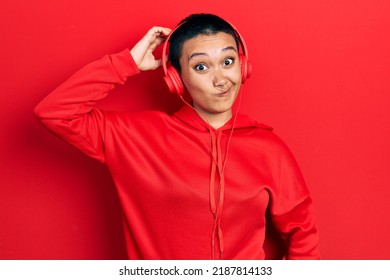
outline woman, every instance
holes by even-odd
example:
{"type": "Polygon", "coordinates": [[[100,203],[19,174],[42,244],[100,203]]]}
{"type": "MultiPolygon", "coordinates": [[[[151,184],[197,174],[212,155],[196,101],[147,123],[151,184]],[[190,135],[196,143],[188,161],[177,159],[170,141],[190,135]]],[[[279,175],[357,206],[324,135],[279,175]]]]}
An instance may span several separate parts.
{"type": "Polygon", "coordinates": [[[42,101],[35,109],[36,116],[50,130],[88,155],[106,164],[115,182],[124,214],[127,250],[129,259],[264,259],[265,218],[268,211],[274,225],[286,242],[288,259],[319,259],[317,230],[314,221],[311,198],[294,159],[288,149],[269,127],[261,124],[233,110],[242,82],[249,77],[245,51],[245,46],[237,31],[226,21],[214,15],[206,14],[194,14],[183,20],[172,34],[170,28],[154,27],[130,50],[107,56],[84,67],[42,101]],[[125,83],[127,78],[142,71],[153,70],[161,66],[162,62],[154,57],[153,51],[170,35],[170,46],[169,59],[172,66],[163,64],[167,74],[166,81],[185,102],[182,108],[172,116],[162,112],[147,112],[128,113],[108,112],[95,108],[95,103],[106,96],[116,85],[125,83]]]}

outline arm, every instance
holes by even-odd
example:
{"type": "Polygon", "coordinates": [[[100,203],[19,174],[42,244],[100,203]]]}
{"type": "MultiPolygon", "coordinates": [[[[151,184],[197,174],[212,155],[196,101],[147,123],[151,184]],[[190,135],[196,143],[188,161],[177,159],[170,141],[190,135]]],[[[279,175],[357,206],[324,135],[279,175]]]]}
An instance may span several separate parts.
{"type": "Polygon", "coordinates": [[[312,201],[310,197],[307,198],[288,212],[280,215],[272,215],[272,219],[275,226],[280,233],[286,244],[288,250],[286,258],[289,259],[320,259],[318,244],[318,234],[314,218],[312,201]]]}
{"type": "Polygon", "coordinates": [[[105,97],[117,84],[124,84],[129,76],[139,73],[141,71],[153,70],[157,68],[161,65],[161,61],[154,58],[153,52],[157,46],[163,42],[165,36],[169,34],[170,29],[159,27],[152,27],[145,35],[131,50],[125,50],[119,53],[106,56],[85,66],[45,98],[35,107],[34,112],[39,121],[52,132],[69,143],[75,146],[88,155],[102,162],[105,162],[104,153],[105,117],[103,112],[94,107],[95,103],[105,97]]]}
{"type": "Polygon", "coordinates": [[[275,188],[271,192],[271,202],[270,209],[271,217],[276,229],[278,230],[285,242],[287,247],[287,259],[320,259],[318,243],[318,232],[316,226],[313,208],[312,200],[299,168],[293,156],[286,146],[283,145],[282,151],[278,157],[276,166],[278,167],[274,174],[277,179],[275,180],[276,184],[275,188]]]}

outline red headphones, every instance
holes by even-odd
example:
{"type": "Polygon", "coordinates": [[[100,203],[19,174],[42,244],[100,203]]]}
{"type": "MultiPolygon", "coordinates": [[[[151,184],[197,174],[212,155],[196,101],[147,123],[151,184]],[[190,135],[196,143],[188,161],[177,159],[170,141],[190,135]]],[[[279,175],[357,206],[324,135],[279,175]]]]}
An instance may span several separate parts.
{"type": "MultiPolygon", "coordinates": [[[[176,69],[172,65],[168,65],[166,57],[167,57],[167,46],[171,36],[181,25],[177,26],[169,35],[166,40],[163,47],[162,56],[162,63],[163,69],[165,74],[164,79],[171,93],[181,96],[185,93],[185,88],[182,82],[180,75],[176,69]]],[[[230,24],[234,28],[239,40],[242,49],[242,53],[239,53],[239,59],[241,70],[242,80],[242,84],[244,84],[245,80],[249,78],[251,74],[252,68],[251,64],[248,59],[248,53],[244,39],[242,37],[234,27],[230,24]]]]}

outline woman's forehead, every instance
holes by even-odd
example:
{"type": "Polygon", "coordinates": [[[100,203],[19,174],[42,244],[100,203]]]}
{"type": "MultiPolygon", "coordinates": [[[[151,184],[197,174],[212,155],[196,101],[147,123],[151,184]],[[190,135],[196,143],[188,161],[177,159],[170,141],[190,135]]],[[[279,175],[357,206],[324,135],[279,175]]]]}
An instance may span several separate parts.
{"type": "Polygon", "coordinates": [[[233,47],[237,52],[237,47],[236,42],[233,36],[229,34],[223,32],[219,32],[214,34],[201,34],[188,40],[184,42],[182,50],[182,55],[194,52],[203,52],[207,53],[210,50],[216,48],[220,50],[233,47]]]}

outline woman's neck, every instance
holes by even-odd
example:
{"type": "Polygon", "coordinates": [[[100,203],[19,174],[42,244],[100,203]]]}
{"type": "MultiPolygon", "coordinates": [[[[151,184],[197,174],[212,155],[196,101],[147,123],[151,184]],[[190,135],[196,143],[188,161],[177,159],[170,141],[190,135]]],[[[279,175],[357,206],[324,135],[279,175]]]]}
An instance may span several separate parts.
{"type": "Polygon", "coordinates": [[[198,108],[194,107],[195,110],[200,117],[212,127],[215,129],[218,129],[222,127],[230,120],[232,116],[232,112],[231,109],[225,112],[217,113],[204,112],[198,108]]]}

